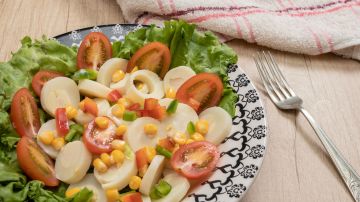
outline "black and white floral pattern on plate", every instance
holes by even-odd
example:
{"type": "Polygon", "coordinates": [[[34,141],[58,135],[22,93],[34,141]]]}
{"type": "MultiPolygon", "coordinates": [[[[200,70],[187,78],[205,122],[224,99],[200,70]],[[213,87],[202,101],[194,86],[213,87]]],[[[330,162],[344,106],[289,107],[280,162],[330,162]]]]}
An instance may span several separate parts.
{"type": "MultiPolygon", "coordinates": [[[[264,109],[257,92],[247,75],[235,63],[228,67],[227,71],[229,78],[229,83],[233,89],[238,95],[236,106],[236,115],[233,119],[233,125],[230,135],[218,146],[221,153],[220,160],[212,176],[206,181],[192,191],[182,202],[237,202],[242,198],[253,182],[259,170],[262,163],[266,147],[267,137],[267,130],[264,109]]],[[[79,46],[84,36],[93,31],[100,31],[109,37],[110,41],[124,40],[126,34],[133,31],[147,26],[132,24],[117,24],[115,25],[101,25],[73,31],[55,37],[58,41],[69,46],[79,46]]]]}

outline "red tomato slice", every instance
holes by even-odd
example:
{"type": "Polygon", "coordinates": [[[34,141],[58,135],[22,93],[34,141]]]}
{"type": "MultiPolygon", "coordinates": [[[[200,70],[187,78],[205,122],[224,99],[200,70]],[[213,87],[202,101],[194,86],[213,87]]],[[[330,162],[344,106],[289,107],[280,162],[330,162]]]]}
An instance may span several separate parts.
{"type": "Polygon", "coordinates": [[[128,63],[127,67],[127,71],[128,73],[132,71],[135,66],[136,66],[140,69],[147,69],[156,73],[162,78],[164,77],[169,68],[171,61],[171,56],[169,48],[165,45],[159,42],[152,42],[147,44],[135,52],[135,53],[131,58],[128,63]]]}
{"type": "Polygon", "coordinates": [[[216,74],[210,73],[200,73],[188,79],[185,83],[181,85],[177,92],[176,97],[180,102],[187,104],[193,108],[193,109],[199,113],[207,108],[218,105],[222,95],[223,91],[223,85],[221,80],[216,74]]]}
{"type": "Polygon", "coordinates": [[[133,193],[129,193],[124,195],[119,198],[121,198],[121,202],[143,202],[141,195],[139,192],[135,192],[133,193]]]}
{"type": "Polygon", "coordinates": [[[46,186],[59,186],[59,180],[55,176],[54,164],[50,158],[46,154],[37,144],[33,139],[29,137],[23,136],[18,143],[16,149],[18,162],[21,168],[31,179],[36,180],[42,181],[46,186]]]}
{"type": "Polygon", "coordinates": [[[91,32],[84,38],[79,48],[77,56],[77,64],[78,68],[91,68],[97,70],[99,69],[104,62],[112,57],[112,47],[110,42],[107,36],[100,32],[91,32]]]}
{"type": "Polygon", "coordinates": [[[142,148],[135,152],[136,156],[136,162],[138,170],[140,170],[144,168],[146,165],[147,167],[148,162],[146,150],[146,148],[142,148]]]}
{"type": "Polygon", "coordinates": [[[171,164],[174,170],[178,172],[184,176],[190,179],[198,179],[208,175],[213,171],[218,161],[220,156],[219,152],[216,147],[216,146],[206,141],[201,141],[199,142],[195,142],[181,146],[173,155],[171,159],[171,164]]]}
{"type": "Polygon", "coordinates": [[[141,105],[139,103],[135,103],[131,105],[127,108],[129,111],[137,111],[141,109],[141,105]]]}
{"type": "Polygon", "coordinates": [[[32,80],[32,87],[36,95],[40,97],[41,93],[41,91],[45,83],[50,80],[56,77],[64,76],[62,75],[64,74],[55,71],[43,70],[39,70],[34,76],[32,80]]]}
{"type": "Polygon", "coordinates": [[[159,104],[158,99],[152,98],[147,98],[146,100],[145,98],[144,105],[144,109],[147,110],[154,110],[159,104]]]}
{"type": "Polygon", "coordinates": [[[153,98],[146,98],[144,104],[144,110],[141,111],[141,115],[151,117],[160,120],[164,119],[166,116],[166,108],[160,105],[157,99],[153,98]]]}
{"type": "Polygon", "coordinates": [[[158,141],[158,145],[172,152],[173,151],[175,147],[175,143],[172,138],[168,137],[161,139],[158,141]]]}
{"type": "Polygon", "coordinates": [[[117,101],[122,97],[121,93],[117,90],[112,90],[108,95],[107,97],[108,101],[112,102],[116,102],[117,101]]]}
{"type": "Polygon", "coordinates": [[[156,108],[150,111],[149,112],[150,117],[157,119],[161,121],[162,120],[166,117],[166,107],[158,105],[159,106],[154,107],[156,108]]]}
{"type": "Polygon", "coordinates": [[[119,137],[115,134],[116,126],[114,122],[110,119],[108,117],[104,117],[108,119],[109,123],[108,127],[105,129],[101,129],[97,127],[94,120],[88,123],[84,132],[83,137],[83,141],[90,152],[94,154],[108,153],[112,151],[111,144],[111,142],[115,139],[119,139],[119,137]]]}
{"type": "Polygon", "coordinates": [[[41,124],[40,123],[38,108],[35,102],[34,98],[31,94],[28,89],[24,88],[20,88],[15,94],[12,99],[10,116],[12,124],[16,131],[20,136],[25,136],[32,137],[36,136],[41,124]]]}
{"type": "Polygon", "coordinates": [[[66,109],[64,108],[57,108],[56,110],[56,114],[55,118],[56,124],[57,133],[61,136],[64,137],[69,131],[69,122],[66,113],[66,109]]]}

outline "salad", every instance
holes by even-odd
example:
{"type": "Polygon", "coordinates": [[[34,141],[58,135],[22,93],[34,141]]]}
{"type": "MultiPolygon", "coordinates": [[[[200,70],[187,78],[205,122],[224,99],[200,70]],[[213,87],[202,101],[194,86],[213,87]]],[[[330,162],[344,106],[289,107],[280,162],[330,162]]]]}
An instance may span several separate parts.
{"type": "Polygon", "coordinates": [[[198,33],[194,26],[181,21],[168,21],[163,28],[151,27],[138,30],[127,35],[124,41],[111,42],[102,32],[91,32],[83,40],[78,49],[64,46],[55,41],[46,39],[33,42],[27,37],[22,40],[23,47],[7,63],[0,63],[0,101],[2,110],[0,114],[0,168],[0,200],[7,201],[117,201],[126,202],[169,201],[174,202],[181,201],[191,188],[211,175],[220,157],[220,153],[217,147],[228,135],[232,126],[232,118],[237,97],[227,84],[226,67],[236,61],[236,55],[231,49],[221,43],[210,33],[198,33]]]}

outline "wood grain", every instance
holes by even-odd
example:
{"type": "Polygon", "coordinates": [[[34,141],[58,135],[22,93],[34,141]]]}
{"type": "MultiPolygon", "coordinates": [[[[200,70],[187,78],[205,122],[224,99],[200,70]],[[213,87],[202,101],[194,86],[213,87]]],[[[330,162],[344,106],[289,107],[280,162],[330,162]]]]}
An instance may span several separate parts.
{"type": "MultiPolygon", "coordinates": [[[[234,40],[228,43],[238,53],[240,66],[248,75],[260,92],[266,111],[269,129],[269,140],[263,165],[255,182],[244,198],[244,202],[264,201],[273,202],[295,202],[311,201],[326,202],[353,201],[342,181],[313,131],[302,115],[294,112],[284,112],[277,109],[267,97],[261,84],[252,58],[256,52],[265,48],[239,40],[234,40]]],[[[341,58],[332,54],[328,54],[320,56],[307,56],[288,53],[272,50],[289,82],[297,93],[304,99],[306,108],[314,115],[343,154],[356,170],[360,171],[360,117],[360,108],[358,104],[360,100],[360,65],[357,61],[341,58]]],[[[0,0],[0,61],[5,61],[10,58],[12,51],[16,51],[19,47],[21,38],[26,35],[38,38],[44,34],[48,36],[54,36],[75,29],[96,25],[124,22],[120,9],[114,0],[65,0],[61,1],[45,0],[0,0]]]]}

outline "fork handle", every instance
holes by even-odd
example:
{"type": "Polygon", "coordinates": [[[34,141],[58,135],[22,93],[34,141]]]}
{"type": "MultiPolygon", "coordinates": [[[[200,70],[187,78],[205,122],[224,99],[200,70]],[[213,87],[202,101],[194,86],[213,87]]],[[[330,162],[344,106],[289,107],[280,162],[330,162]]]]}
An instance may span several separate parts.
{"type": "Polygon", "coordinates": [[[352,195],[356,202],[360,202],[360,178],[359,176],[352,167],[345,159],[341,154],[333,143],[329,138],[324,131],[320,126],[314,119],[310,114],[308,111],[301,107],[300,109],[299,107],[300,112],[305,116],[312,127],[315,131],[318,137],[321,141],[326,150],[330,156],[331,159],[336,167],[338,171],[341,175],[343,180],[347,186],[352,195]]]}

